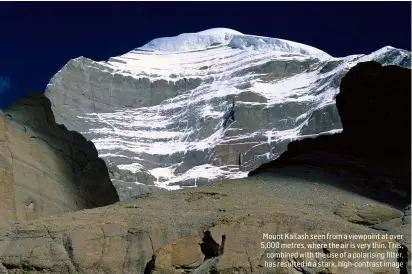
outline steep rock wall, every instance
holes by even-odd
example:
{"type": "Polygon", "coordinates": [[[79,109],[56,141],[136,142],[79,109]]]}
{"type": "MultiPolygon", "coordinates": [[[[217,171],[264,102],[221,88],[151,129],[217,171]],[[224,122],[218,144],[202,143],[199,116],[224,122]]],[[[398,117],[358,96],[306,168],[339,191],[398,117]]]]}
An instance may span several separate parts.
{"type": "Polygon", "coordinates": [[[0,113],[0,224],[32,219],[37,217],[103,206],[117,202],[119,198],[113,185],[110,180],[107,168],[103,160],[98,157],[97,151],[92,142],[88,141],[79,133],[67,130],[64,126],[55,124],[49,100],[40,93],[31,93],[9,106],[0,113]]]}

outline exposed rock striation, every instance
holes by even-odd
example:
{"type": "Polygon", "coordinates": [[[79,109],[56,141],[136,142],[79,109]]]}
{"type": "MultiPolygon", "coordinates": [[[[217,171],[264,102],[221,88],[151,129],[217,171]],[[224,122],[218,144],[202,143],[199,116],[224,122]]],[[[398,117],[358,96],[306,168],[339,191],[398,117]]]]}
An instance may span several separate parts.
{"type": "MultiPolygon", "coordinates": [[[[136,174],[143,172],[155,177],[154,184],[159,187],[176,188],[198,186],[222,180],[245,177],[248,172],[278,157],[285,151],[290,140],[323,134],[330,134],[341,131],[342,125],[334,100],[342,78],[350,68],[360,62],[375,60],[382,64],[411,67],[411,52],[390,47],[386,47],[366,55],[355,55],[339,58],[332,57],[317,49],[280,39],[244,35],[233,30],[219,29],[193,34],[188,34],[154,40],[142,48],[138,48],[120,56],[111,58],[106,62],[98,62],[82,57],[71,60],[50,80],[45,93],[51,101],[56,120],[72,130],[76,130],[95,143],[101,157],[109,164],[136,174]],[[236,104],[235,121],[223,128],[223,118],[234,98],[236,104]]],[[[130,182],[116,179],[116,187],[121,197],[128,197],[124,190],[130,188],[130,182]]],[[[138,183],[147,184],[144,177],[138,183]]]]}
{"type": "Polygon", "coordinates": [[[157,187],[153,184],[155,179],[153,175],[148,172],[143,168],[135,172],[123,169],[119,169],[116,165],[110,165],[109,163],[108,168],[112,183],[115,187],[120,199],[121,200],[125,200],[135,196],[147,193],[162,191],[167,191],[166,189],[157,187]]]}
{"type": "Polygon", "coordinates": [[[97,151],[92,142],[88,141],[79,133],[67,130],[64,125],[56,125],[49,100],[43,95],[39,93],[31,93],[12,104],[0,112],[0,224],[2,225],[13,222],[33,219],[37,217],[103,206],[119,201],[116,191],[110,180],[107,168],[104,161],[98,157],[97,151]]]}

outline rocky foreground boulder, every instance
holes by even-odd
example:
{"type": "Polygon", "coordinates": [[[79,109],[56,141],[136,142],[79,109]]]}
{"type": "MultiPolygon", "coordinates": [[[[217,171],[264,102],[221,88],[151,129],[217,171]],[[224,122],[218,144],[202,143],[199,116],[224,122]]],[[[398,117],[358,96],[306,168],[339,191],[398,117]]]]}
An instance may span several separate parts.
{"type": "MultiPolygon", "coordinates": [[[[153,274],[176,273],[302,273],[306,274],[343,273],[347,274],[410,273],[411,227],[410,194],[407,190],[405,173],[407,169],[404,165],[409,159],[402,159],[394,152],[390,158],[372,158],[364,144],[355,149],[357,140],[347,137],[345,130],[342,134],[298,141],[290,145],[288,151],[276,161],[262,167],[245,179],[232,180],[192,189],[145,194],[109,206],[46,217],[14,225],[0,230],[0,273],[12,274],[63,273],[103,273],[107,274],[148,273],[153,274]],[[328,244],[331,240],[318,239],[308,240],[297,240],[290,237],[279,240],[273,240],[264,235],[295,235],[293,233],[315,235],[387,235],[390,240],[335,239],[334,244],[343,244],[338,248],[327,248],[317,245],[311,247],[305,244],[328,244]],[[224,253],[206,260],[201,245],[204,231],[210,231],[216,241],[225,235],[224,253]],[[325,255],[315,258],[305,258],[307,262],[316,263],[315,267],[288,265],[280,267],[275,265],[301,261],[294,253],[311,252],[325,255]],[[328,255],[346,253],[364,254],[359,257],[342,260],[328,255]],[[375,263],[375,267],[344,267],[338,263],[375,263]],[[403,258],[389,257],[387,252],[394,254],[404,254],[403,258]],[[366,256],[371,253],[384,254],[384,258],[366,256]],[[405,264],[402,268],[394,267],[400,260],[405,264]],[[277,257],[273,255],[282,253],[290,255],[277,257]],[[303,248],[296,247],[296,243],[304,244],[303,248]],[[388,265],[379,265],[379,261],[385,261],[388,265]],[[371,246],[356,247],[357,243],[371,246]]],[[[388,112],[394,114],[397,110],[392,107],[388,112]]],[[[347,93],[343,87],[340,99],[347,93]]],[[[410,86],[401,93],[410,93],[410,86]]],[[[362,94],[366,89],[358,89],[362,94]]]]}
{"type": "Polygon", "coordinates": [[[95,146],[80,134],[76,132],[67,130],[64,126],[56,124],[51,109],[50,101],[40,93],[32,93],[4,109],[0,114],[0,225],[29,220],[43,216],[113,204],[119,200],[116,190],[110,180],[107,168],[103,160],[99,158],[95,146]]]}

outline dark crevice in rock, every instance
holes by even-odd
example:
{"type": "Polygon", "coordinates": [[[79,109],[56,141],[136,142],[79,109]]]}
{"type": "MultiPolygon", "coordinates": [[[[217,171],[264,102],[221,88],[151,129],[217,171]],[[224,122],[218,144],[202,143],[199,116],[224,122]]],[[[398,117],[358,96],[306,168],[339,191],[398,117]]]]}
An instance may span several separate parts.
{"type": "Polygon", "coordinates": [[[43,267],[31,265],[27,265],[26,263],[16,264],[6,262],[2,262],[3,266],[8,270],[12,270],[14,274],[14,270],[23,270],[25,274],[26,271],[40,271],[38,272],[48,271],[48,269],[43,267]]]}
{"type": "Polygon", "coordinates": [[[103,228],[101,228],[101,229],[103,236],[103,240],[102,249],[100,257],[100,262],[102,262],[104,254],[106,247],[106,236],[103,228]]]}
{"type": "Polygon", "coordinates": [[[176,265],[175,268],[176,270],[180,269],[178,270],[193,270],[197,268],[195,267],[190,266],[190,263],[186,265],[176,265]]]}
{"type": "Polygon", "coordinates": [[[126,266],[127,268],[130,263],[130,249],[131,243],[129,237],[129,232],[126,237],[126,244],[125,253],[125,257],[123,261],[123,270],[122,272],[123,274],[127,272],[125,272],[126,266]]]}
{"type": "Polygon", "coordinates": [[[47,232],[49,237],[52,239],[54,239],[54,238],[51,234],[50,230],[44,225],[45,228],[47,232]]]}
{"type": "Polygon", "coordinates": [[[144,270],[144,274],[151,274],[155,268],[155,264],[156,256],[154,255],[153,254],[151,260],[147,263],[144,270]]]}
{"type": "Polygon", "coordinates": [[[249,269],[250,273],[254,273],[254,269],[253,267],[252,260],[247,249],[247,247],[245,247],[245,252],[247,256],[249,265],[249,269]]]}
{"type": "Polygon", "coordinates": [[[74,250],[73,248],[71,236],[67,234],[64,234],[62,239],[63,247],[64,247],[69,258],[73,266],[78,270],[77,263],[75,262],[74,255],[74,250]]]}
{"type": "Polygon", "coordinates": [[[124,236],[126,241],[125,254],[124,261],[123,259],[122,273],[128,273],[132,270],[128,268],[132,267],[131,266],[130,258],[131,254],[130,253],[133,248],[135,248],[135,246],[134,246],[137,242],[137,237],[141,234],[139,233],[143,232],[133,228],[131,228],[126,232],[128,233],[124,236]]]}
{"type": "Polygon", "coordinates": [[[151,245],[152,252],[154,253],[155,251],[152,239],[150,235],[148,237],[150,241],[151,245]]]}
{"type": "Polygon", "coordinates": [[[360,225],[365,226],[372,228],[373,225],[375,225],[375,223],[373,223],[366,221],[350,220],[348,221],[351,222],[351,223],[360,225]]]}

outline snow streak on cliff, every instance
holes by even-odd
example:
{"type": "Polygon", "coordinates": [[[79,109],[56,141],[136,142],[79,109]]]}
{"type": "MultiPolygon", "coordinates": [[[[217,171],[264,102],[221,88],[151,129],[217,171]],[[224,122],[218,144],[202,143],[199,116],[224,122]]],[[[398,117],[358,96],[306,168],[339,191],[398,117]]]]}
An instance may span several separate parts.
{"type": "Polygon", "coordinates": [[[334,102],[342,76],[353,66],[362,61],[375,60],[385,64],[393,64],[410,67],[411,53],[390,47],[380,49],[368,55],[362,54],[339,58],[335,58],[320,50],[306,45],[280,39],[247,35],[228,29],[220,28],[166,38],[156,39],[123,55],[111,58],[108,62],[97,62],[81,57],[69,61],[51,80],[45,93],[52,102],[56,120],[70,128],[81,132],[95,143],[100,155],[107,163],[131,174],[144,173],[139,178],[131,176],[127,177],[132,182],[157,185],[171,189],[187,186],[194,186],[218,180],[243,177],[250,170],[279,156],[286,148],[287,143],[292,139],[341,131],[341,124],[334,102]],[[235,103],[235,121],[225,128],[222,125],[224,115],[230,108],[233,99],[235,103]]]}

